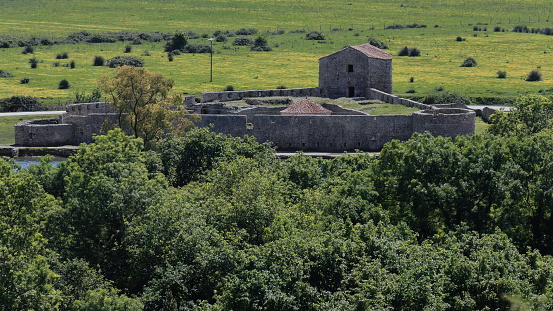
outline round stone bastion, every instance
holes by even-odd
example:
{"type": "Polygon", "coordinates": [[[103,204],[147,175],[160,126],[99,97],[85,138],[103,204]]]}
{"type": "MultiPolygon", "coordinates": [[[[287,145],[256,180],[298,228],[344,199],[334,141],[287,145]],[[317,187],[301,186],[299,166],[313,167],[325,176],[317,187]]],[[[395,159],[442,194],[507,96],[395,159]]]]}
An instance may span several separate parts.
{"type": "Polygon", "coordinates": [[[415,132],[423,132],[427,131],[436,136],[453,137],[461,135],[474,135],[475,131],[475,120],[476,114],[473,110],[461,108],[436,108],[434,109],[430,109],[418,111],[412,114],[413,130],[415,132]]]}

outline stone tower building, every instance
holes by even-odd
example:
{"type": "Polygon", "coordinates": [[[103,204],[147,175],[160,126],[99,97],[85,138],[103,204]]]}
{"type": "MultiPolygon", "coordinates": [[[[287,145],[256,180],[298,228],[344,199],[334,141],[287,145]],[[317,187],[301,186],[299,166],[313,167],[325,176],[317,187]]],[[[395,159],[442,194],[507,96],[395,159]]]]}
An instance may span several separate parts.
{"type": "Polygon", "coordinates": [[[392,56],[388,53],[380,49],[369,44],[354,46],[350,46],[334,53],[320,58],[319,63],[319,86],[322,96],[330,98],[349,97],[363,97],[370,98],[370,88],[374,88],[387,93],[392,93],[392,56]]]}

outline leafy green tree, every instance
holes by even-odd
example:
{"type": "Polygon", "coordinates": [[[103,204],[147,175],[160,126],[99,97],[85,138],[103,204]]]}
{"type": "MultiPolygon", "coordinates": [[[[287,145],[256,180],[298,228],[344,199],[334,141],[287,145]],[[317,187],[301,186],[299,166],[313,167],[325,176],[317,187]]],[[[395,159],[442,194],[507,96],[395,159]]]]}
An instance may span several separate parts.
{"type": "Polygon", "coordinates": [[[113,105],[118,115],[118,125],[136,137],[142,138],[147,147],[151,147],[154,142],[162,137],[166,131],[171,131],[177,135],[182,134],[191,127],[193,118],[187,118],[187,111],[181,103],[181,98],[171,91],[173,84],[173,80],[164,78],[160,73],[151,73],[148,69],[129,66],[117,68],[113,77],[105,76],[99,80],[100,88],[110,96],[109,103],[113,105]]]}
{"type": "Polygon", "coordinates": [[[188,44],[188,40],[186,34],[182,32],[175,32],[172,38],[166,43],[165,48],[165,52],[171,52],[175,50],[184,51],[187,44],[188,44]]]}
{"type": "Polygon", "coordinates": [[[488,130],[491,134],[506,135],[510,135],[514,134],[523,135],[527,135],[541,131],[552,127],[553,108],[553,103],[549,98],[539,95],[525,95],[518,98],[513,104],[510,112],[506,113],[502,112],[498,112],[489,117],[492,124],[488,130]]]}
{"type": "Polygon", "coordinates": [[[160,200],[167,186],[166,182],[161,174],[149,174],[145,162],[142,140],[123,135],[122,130],[112,130],[105,136],[95,136],[95,143],[81,146],[77,154],[64,163],[65,169],[63,203],[65,211],[65,233],[60,244],[65,243],[67,249],[71,250],[71,256],[83,258],[93,265],[98,265],[107,277],[119,286],[123,286],[127,278],[128,253],[124,241],[129,223],[144,212],[147,207],[160,200]]]}

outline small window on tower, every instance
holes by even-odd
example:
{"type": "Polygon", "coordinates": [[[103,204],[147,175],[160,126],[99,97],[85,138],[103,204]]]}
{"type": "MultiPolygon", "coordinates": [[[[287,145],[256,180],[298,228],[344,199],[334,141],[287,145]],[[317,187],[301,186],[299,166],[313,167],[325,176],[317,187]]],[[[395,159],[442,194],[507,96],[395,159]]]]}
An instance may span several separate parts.
{"type": "Polygon", "coordinates": [[[348,64],[347,67],[347,71],[349,72],[353,72],[354,71],[353,66],[352,64],[348,64]]]}

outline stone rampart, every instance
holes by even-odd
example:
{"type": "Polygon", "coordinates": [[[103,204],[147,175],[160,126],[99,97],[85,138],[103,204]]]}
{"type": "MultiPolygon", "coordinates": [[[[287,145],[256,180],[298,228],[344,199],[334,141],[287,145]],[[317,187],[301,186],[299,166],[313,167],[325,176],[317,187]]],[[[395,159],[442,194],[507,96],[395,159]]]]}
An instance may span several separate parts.
{"type": "Polygon", "coordinates": [[[312,87],[310,88],[279,89],[261,90],[237,91],[206,92],[201,94],[201,103],[216,101],[227,101],[240,100],[245,98],[266,97],[284,96],[299,97],[321,97],[320,89],[317,87],[312,87]]]}
{"type": "Polygon", "coordinates": [[[474,135],[475,131],[475,119],[476,113],[470,109],[454,108],[438,108],[440,109],[435,109],[419,111],[413,113],[413,132],[420,132],[429,131],[433,136],[455,137],[461,135],[474,135]]]}
{"type": "Polygon", "coordinates": [[[408,99],[403,98],[372,88],[370,90],[370,99],[379,100],[386,103],[403,105],[404,106],[416,108],[423,110],[431,109],[432,106],[424,104],[408,99]]]}
{"type": "Polygon", "coordinates": [[[60,124],[54,119],[47,119],[51,121],[46,123],[44,119],[31,119],[29,120],[23,120],[17,123],[14,128],[15,132],[15,144],[25,146],[60,146],[70,144],[73,142],[73,136],[74,126],[71,124],[60,124]]]}

